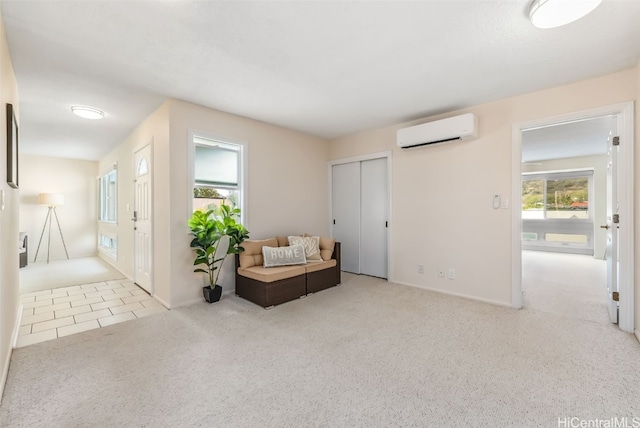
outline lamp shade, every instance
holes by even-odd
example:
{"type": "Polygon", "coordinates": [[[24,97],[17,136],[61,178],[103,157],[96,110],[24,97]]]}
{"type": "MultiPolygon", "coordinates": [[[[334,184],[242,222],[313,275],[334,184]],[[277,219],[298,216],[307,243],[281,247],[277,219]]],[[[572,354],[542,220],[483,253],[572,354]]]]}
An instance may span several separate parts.
{"type": "Polygon", "coordinates": [[[59,206],[64,205],[64,194],[56,193],[40,193],[39,196],[39,202],[41,205],[54,206],[59,206]]]}

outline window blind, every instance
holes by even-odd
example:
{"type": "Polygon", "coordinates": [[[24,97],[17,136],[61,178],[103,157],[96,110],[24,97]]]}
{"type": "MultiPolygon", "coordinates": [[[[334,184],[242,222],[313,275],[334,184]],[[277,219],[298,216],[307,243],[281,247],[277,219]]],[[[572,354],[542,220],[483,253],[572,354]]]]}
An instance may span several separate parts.
{"type": "Polygon", "coordinates": [[[220,187],[238,187],[238,176],[239,154],[237,150],[219,145],[215,145],[196,144],[195,149],[195,160],[194,164],[195,168],[194,174],[196,186],[201,185],[220,187]]]}

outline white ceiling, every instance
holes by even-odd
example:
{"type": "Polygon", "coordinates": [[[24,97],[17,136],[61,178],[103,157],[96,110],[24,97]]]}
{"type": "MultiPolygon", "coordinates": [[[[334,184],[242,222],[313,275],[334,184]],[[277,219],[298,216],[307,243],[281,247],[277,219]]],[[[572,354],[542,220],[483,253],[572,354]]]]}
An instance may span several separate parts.
{"type": "Polygon", "coordinates": [[[614,116],[604,116],[590,119],[557,124],[523,131],[522,136],[522,161],[527,162],[554,159],[608,154],[609,138],[616,135],[616,121],[614,116]]]}
{"type": "Polygon", "coordinates": [[[43,1],[0,1],[20,97],[21,153],[98,160],[169,96],[328,138],[332,138],[618,71],[635,66],[640,56],[640,1],[605,0],[599,8],[581,20],[561,28],[546,30],[535,29],[526,17],[530,0],[384,1],[43,1]],[[91,105],[107,112],[104,120],[91,122],[71,115],[72,104],[91,105]]]}

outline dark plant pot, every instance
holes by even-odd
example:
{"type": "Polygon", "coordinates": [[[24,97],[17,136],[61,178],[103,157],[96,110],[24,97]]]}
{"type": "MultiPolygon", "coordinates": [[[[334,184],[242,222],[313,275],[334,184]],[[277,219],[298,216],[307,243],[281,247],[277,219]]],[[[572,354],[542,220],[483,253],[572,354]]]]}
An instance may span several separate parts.
{"type": "Polygon", "coordinates": [[[220,300],[222,292],[222,287],[218,285],[216,285],[213,289],[209,286],[207,286],[203,287],[203,294],[204,298],[208,303],[212,303],[217,302],[220,300]]]}

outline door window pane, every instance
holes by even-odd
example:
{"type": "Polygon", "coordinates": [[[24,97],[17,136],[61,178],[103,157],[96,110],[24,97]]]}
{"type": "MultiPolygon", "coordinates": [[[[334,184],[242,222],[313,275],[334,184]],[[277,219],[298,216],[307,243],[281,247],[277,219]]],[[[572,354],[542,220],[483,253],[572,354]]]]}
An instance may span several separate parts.
{"type": "Polygon", "coordinates": [[[137,172],[137,176],[139,177],[147,174],[148,172],[148,166],[147,162],[145,158],[141,158],[138,165],[137,172]]]}

